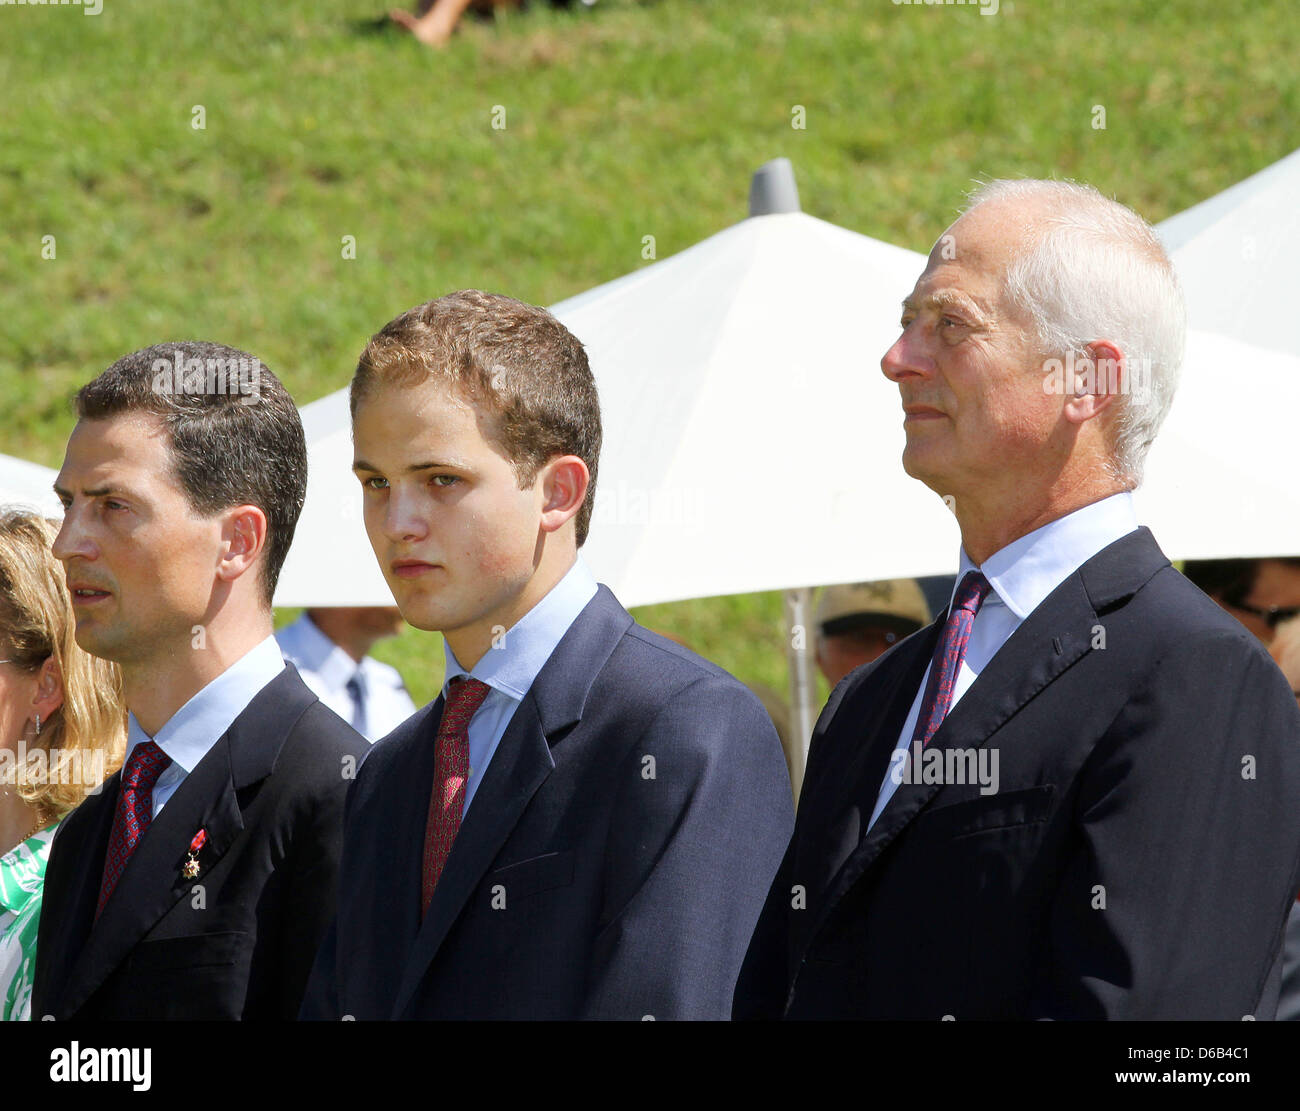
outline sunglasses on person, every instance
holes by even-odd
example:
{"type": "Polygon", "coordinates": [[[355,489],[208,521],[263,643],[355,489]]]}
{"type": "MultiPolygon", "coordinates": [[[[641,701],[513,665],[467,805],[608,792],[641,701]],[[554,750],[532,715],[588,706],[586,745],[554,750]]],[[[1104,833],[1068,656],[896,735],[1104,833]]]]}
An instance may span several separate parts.
{"type": "Polygon", "coordinates": [[[1236,608],[1260,618],[1266,622],[1270,629],[1275,630],[1279,624],[1300,615],[1300,606],[1283,607],[1279,606],[1257,607],[1241,602],[1232,603],[1236,608]]]}

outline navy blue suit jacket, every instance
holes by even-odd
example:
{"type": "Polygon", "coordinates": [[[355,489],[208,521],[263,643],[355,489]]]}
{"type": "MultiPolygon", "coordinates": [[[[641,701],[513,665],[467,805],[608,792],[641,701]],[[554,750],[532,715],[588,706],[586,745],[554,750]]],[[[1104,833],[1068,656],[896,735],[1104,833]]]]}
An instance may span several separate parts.
{"type": "Polygon", "coordinates": [[[442,699],[423,709],[373,748],[348,796],[338,914],[317,958],[302,1011],[303,1018],[410,1019],[721,1019],[729,1016],[731,995],[752,930],[794,823],[789,783],[779,738],[759,701],[729,674],[635,623],[606,587],[601,587],[564,636],[516,711],[477,789],[423,921],[420,906],[422,854],[442,699]]]}
{"type": "Polygon", "coordinates": [[[759,923],[736,991],[736,1018],[845,1018],[1270,1018],[1276,1010],[1283,927],[1300,882],[1300,712],[1283,676],[1256,640],[1172,567],[1144,527],[1109,545],[1070,576],[1021,624],[951,711],[926,747],[944,754],[946,781],[903,782],[867,830],[895,745],[937,641],[943,618],[846,677],[835,689],[814,733],[796,830],[759,923]],[[971,781],[969,757],[999,761],[996,792],[971,781]]]}

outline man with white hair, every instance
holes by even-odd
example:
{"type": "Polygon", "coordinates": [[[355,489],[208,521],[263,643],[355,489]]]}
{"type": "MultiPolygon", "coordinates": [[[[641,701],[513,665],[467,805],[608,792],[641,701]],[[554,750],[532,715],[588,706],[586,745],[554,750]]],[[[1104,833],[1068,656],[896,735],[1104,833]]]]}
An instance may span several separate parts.
{"type": "Polygon", "coordinates": [[[906,436],[903,469],[951,502],[962,533],[958,579],[946,614],[840,684],[821,716],[813,738],[795,832],[754,934],[734,999],[737,1018],[1272,1018],[1276,1010],[1283,925],[1300,883],[1300,709],[1260,643],[1175,570],[1135,515],[1130,493],[1173,396],[1184,339],[1184,307],[1172,266],[1147,223],[1087,186],[1023,180],[987,184],[936,244],[902,314],[902,334],[880,363],[900,391],[906,436]]]}

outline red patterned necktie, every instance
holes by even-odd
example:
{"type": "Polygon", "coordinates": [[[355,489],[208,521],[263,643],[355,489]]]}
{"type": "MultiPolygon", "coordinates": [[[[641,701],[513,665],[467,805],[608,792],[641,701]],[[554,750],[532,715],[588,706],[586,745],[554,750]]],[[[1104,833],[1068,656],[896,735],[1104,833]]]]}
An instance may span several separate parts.
{"type": "Polygon", "coordinates": [[[145,740],[133,749],[122,774],[118,803],[105,859],[101,889],[95,916],[97,920],[123,872],[137,844],[151,824],[153,806],[152,793],[158,778],[173,761],[152,740],[145,740]]]}
{"type": "Polygon", "coordinates": [[[468,723],[491,689],[483,682],[469,677],[457,677],[450,683],[435,743],[435,764],[433,789],[428,810],[422,872],[422,912],[426,911],[460,826],[469,771],[468,723]]]}
{"type": "Polygon", "coordinates": [[[992,587],[979,571],[971,571],[965,577],[956,592],[950,612],[935,649],[924,695],[911,743],[925,746],[937,730],[951,707],[956,682],[978,610],[992,587]]]}

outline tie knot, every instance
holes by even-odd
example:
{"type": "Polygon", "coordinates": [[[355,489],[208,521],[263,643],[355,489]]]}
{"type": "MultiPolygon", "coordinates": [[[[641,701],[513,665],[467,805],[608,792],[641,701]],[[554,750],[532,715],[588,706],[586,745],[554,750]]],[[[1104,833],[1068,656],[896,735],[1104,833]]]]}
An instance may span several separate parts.
{"type": "Polygon", "coordinates": [[[153,740],[146,740],[135,746],[125,767],[122,781],[124,786],[139,789],[151,790],[159,777],[173,761],[153,740]]]}
{"type": "Polygon", "coordinates": [[[364,678],[359,668],[349,679],[345,685],[345,689],[348,694],[356,700],[360,700],[364,693],[365,689],[364,678]]]}
{"type": "Polygon", "coordinates": [[[480,706],[491,689],[488,685],[476,679],[466,676],[458,676],[450,681],[443,713],[443,728],[451,727],[460,728],[465,726],[480,706]]]}
{"type": "Polygon", "coordinates": [[[976,613],[991,590],[991,586],[985,577],[981,572],[972,570],[964,577],[955,594],[952,609],[954,613],[960,610],[976,613]]]}

